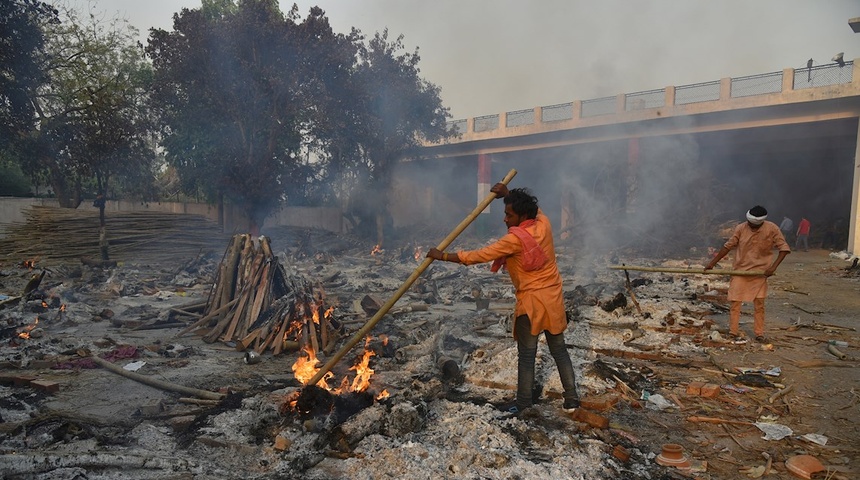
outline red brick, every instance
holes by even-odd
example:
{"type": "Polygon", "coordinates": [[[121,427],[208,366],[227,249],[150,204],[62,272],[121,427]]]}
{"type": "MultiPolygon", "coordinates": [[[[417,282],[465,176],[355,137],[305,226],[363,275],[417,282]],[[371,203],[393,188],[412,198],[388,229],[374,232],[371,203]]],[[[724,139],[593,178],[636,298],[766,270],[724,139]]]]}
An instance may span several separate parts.
{"type": "Polygon", "coordinates": [[[720,391],[720,386],[716,384],[709,384],[704,385],[701,389],[701,396],[708,398],[713,398],[717,397],[720,391]]]}
{"type": "Polygon", "coordinates": [[[602,394],[604,395],[592,396],[586,396],[581,399],[581,407],[591,410],[600,411],[605,411],[611,409],[619,400],[618,395],[610,394],[602,394]]]}
{"type": "Polygon", "coordinates": [[[627,462],[630,458],[630,452],[624,447],[620,445],[616,445],[612,451],[612,455],[623,462],[627,462]]]}
{"type": "Polygon", "coordinates": [[[608,418],[589,411],[583,408],[577,408],[571,417],[576,421],[587,424],[595,428],[607,428],[609,424],[609,420],[608,418]]]}
{"type": "Polygon", "coordinates": [[[16,387],[25,387],[31,383],[36,377],[29,375],[19,375],[12,380],[16,387]]]}
{"type": "Polygon", "coordinates": [[[48,393],[54,393],[59,391],[60,387],[60,383],[44,380],[33,380],[28,384],[32,387],[44,391],[48,393]]]}
{"type": "Polygon", "coordinates": [[[701,395],[701,391],[705,384],[704,382],[690,382],[687,387],[686,391],[686,395],[697,396],[701,395]]]}

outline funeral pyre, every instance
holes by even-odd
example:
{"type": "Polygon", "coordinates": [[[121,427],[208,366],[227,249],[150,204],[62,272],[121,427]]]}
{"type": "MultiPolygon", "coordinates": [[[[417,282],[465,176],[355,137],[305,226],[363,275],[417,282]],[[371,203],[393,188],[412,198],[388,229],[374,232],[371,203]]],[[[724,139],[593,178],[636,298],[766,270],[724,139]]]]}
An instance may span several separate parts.
{"type": "MultiPolygon", "coordinates": [[[[31,298],[9,303],[0,310],[14,337],[4,337],[0,409],[4,472],[8,478],[516,478],[734,478],[768,468],[772,478],[787,478],[786,460],[802,453],[818,456],[837,479],[851,469],[857,400],[849,382],[802,382],[801,370],[852,361],[808,353],[829,338],[854,344],[853,330],[836,325],[842,321],[790,308],[774,350],[724,339],[726,278],[661,274],[625,275],[605,269],[616,262],[599,257],[585,262],[559,250],[571,326],[565,334],[574,362],[584,407],[572,416],[561,411],[560,387],[551,356],[542,342],[538,353],[539,404],[525,415],[513,416],[498,409],[514,396],[517,350],[509,332],[514,297],[508,279],[482,268],[434,264],[364,342],[323,385],[307,386],[300,381],[366,320],[376,301],[394,290],[415,266],[414,245],[369,255],[373,245],[326,252],[298,251],[281,254],[269,242],[234,236],[225,255],[202,256],[195,262],[161,268],[130,264],[108,269],[76,266],[53,267],[31,298]],[[145,377],[221,395],[220,400],[205,400],[127,379],[105,369],[84,367],[80,353],[109,359],[145,377]],[[658,464],[662,446],[668,443],[681,445],[689,465],[682,468],[658,464]],[[41,337],[22,338],[38,307],[41,337]],[[778,440],[762,440],[762,428],[777,432],[789,426],[794,433],[778,440]],[[810,405],[834,402],[826,419],[810,405]],[[229,274],[236,249],[235,278],[229,274]]],[[[802,289],[781,278],[772,283],[778,305],[791,303],[815,313],[802,289]]],[[[3,268],[4,284],[21,286],[7,292],[17,297],[36,272],[14,266],[3,268]]],[[[651,265],[689,268],[689,261],[659,261],[651,265]]],[[[838,374],[857,370],[825,367],[838,374]]]]}

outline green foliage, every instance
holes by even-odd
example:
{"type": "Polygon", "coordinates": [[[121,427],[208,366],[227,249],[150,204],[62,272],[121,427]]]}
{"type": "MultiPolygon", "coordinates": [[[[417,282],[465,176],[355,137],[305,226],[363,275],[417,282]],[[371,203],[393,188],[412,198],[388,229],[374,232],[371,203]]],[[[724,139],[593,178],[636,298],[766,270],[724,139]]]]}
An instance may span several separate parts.
{"type": "Polygon", "coordinates": [[[11,162],[0,160],[0,196],[28,196],[32,195],[32,188],[28,179],[17,164],[11,162]]]}
{"type": "Polygon", "coordinates": [[[259,225],[285,199],[299,202],[306,197],[306,186],[315,181],[315,170],[306,153],[330,115],[325,99],[329,90],[348,78],[355,52],[348,37],[334,34],[321,10],[315,8],[306,20],[299,23],[294,12],[285,17],[272,0],[247,0],[239,3],[237,9],[223,8],[214,16],[211,10],[184,10],[176,16],[173,31],[152,31],[147,49],[156,71],[153,93],[164,120],[164,141],[168,162],[180,172],[185,190],[200,189],[211,199],[224,195],[242,206],[259,225]]]}
{"type": "Polygon", "coordinates": [[[28,93],[46,81],[46,76],[42,66],[45,59],[45,42],[42,26],[57,22],[57,12],[49,5],[42,2],[27,0],[4,0],[0,5],[0,148],[8,148],[22,132],[31,131],[35,126],[35,110],[28,93]]]}
{"type": "Polygon", "coordinates": [[[112,178],[123,178],[127,184],[140,185],[151,184],[156,140],[150,133],[153,128],[151,113],[147,106],[147,91],[152,75],[141,48],[135,43],[136,30],[116,21],[108,23],[101,22],[91,13],[83,23],[74,11],[66,10],[59,15],[62,21],[45,21],[40,25],[44,40],[43,54],[34,58],[33,68],[39,71],[28,84],[17,90],[32,108],[30,125],[21,122],[9,142],[17,152],[23,171],[34,178],[44,178],[51,184],[61,206],[77,206],[87,185],[94,185],[93,190],[105,191],[112,178]]]}
{"type": "MultiPolygon", "coordinates": [[[[403,53],[402,37],[390,43],[386,33],[377,35],[365,46],[362,34],[354,29],[349,35],[334,34],[323,11],[315,6],[302,21],[295,7],[286,15],[281,13],[275,0],[206,0],[200,10],[183,9],[175,18],[173,31],[153,30],[146,50],[156,70],[153,93],[164,123],[163,137],[168,161],[180,174],[184,191],[203,191],[210,200],[224,196],[241,205],[258,224],[285,201],[294,204],[331,201],[349,194],[355,186],[387,187],[393,163],[417,147],[420,139],[438,139],[446,135],[445,124],[449,112],[441,106],[438,88],[420,78],[417,53],[403,53]]],[[[385,208],[385,195],[373,195],[372,208],[385,208]]]]}

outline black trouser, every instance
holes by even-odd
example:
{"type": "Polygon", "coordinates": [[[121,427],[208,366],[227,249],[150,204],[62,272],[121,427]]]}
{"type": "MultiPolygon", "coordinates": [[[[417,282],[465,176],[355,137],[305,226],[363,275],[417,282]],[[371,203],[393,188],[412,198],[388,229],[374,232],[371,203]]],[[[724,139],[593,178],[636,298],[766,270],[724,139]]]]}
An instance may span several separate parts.
{"type": "MultiPolygon", "coordinates": [[[[531,335],[531,325],[527,315],[521,315],[515,319],[515,331],[517,339],[518,355],[518,370],[517,407],[521,410],[532,406],[533,402],[532,398],[535,379],[535,361],[539,336],[531,335]]],[[[555,361],[564,390],[564,400],[579,398],[576,391],[575,376],[571,360],[565,344],[564,333],[554,335],[544,331],[548,347],[555,361]]]]}

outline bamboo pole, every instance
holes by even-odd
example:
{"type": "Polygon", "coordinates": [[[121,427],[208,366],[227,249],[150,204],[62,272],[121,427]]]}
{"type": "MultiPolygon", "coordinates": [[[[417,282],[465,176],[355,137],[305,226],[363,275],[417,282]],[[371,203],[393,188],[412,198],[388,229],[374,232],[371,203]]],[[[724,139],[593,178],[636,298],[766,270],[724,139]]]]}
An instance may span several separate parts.
{"type": "MultiPolygon", "coordinates": [[[[433,262],[432,258],[426,257],[394,294],[376,313],[331,359],[319,369],[309,382],[310,385],[315,385],[365,336],[369,333],[372,329],[429,266],[433,262]]],[[[467,228],[496,197],[496,194],[491,192],[476,206],[474,210],[455,227],[453,231],[438,244],[436,248],[443,251],[452,243],[455,238],[467,228]]],[[[500,183],[507,185],[516,174],[516,170],[512,168],[500,183]]]]}
{"type": "Polygon", "coordinates": [[[719,275],[742,276],[763,276],[765,271],[754,270],[746,271],[719,269],[703,270],[705,269],[687,269],[679,268],[657,267],[639,267],[635,266],[616,265],[608,267],[611,269],[620,270],[655,272],[689,274],[710,274],[719,275]]]}
{"type": "Polygon", "coordinates": [[[225,396],[224,394],[182,386],[133,372],[125,370],[121,367],[99,357],[93,356],[92,361],[102,367],[112,372],[144,384],[161,389],[205,399],[216,400],[222,400],[225,396]]]}

